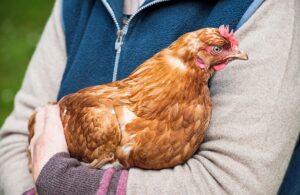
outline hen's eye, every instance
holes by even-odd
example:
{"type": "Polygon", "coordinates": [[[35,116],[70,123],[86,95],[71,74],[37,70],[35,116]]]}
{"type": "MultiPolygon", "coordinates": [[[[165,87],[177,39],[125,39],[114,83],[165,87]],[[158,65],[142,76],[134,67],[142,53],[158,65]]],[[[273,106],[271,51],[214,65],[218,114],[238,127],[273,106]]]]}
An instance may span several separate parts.
{"type": "Polygon", "coordinates": [[[212,48],[212,53],[213,55],[217,55],[221,52],[222,52],[223,49],[221,48],[223,47],[215,46],[212,48]]]}

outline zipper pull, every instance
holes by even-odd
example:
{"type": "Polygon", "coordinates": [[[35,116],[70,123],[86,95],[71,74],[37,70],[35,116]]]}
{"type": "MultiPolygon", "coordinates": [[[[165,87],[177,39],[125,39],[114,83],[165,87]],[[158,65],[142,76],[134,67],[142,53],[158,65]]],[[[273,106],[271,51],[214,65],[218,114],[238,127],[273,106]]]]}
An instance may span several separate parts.
{"type": "Polygon", "coordinates": [[[117,33],[117,38],[115,44],[115,50],[119,50],[121,48],[122,42],[123,34],[122,30],[118,30],[117,33]]]}

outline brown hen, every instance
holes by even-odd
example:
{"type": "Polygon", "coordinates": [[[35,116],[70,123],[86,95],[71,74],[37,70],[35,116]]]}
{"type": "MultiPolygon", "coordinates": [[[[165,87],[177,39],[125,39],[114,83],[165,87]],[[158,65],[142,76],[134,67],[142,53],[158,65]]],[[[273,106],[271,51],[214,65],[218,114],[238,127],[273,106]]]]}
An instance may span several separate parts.
{"type": "MultiPolygon", "coordinates": [[[[211,118],[212,104],[209,92],[208,81],[215,71],[222,69],[227,63],[235,59],[248,59],[247,54],[240,51],[238,47],[238,43],[233,34],[228,27],[221,26],[220,28],[206,28],[185,34],[166,48],[156,54],[141,65],[125,79],[111,83],[87,88],[66,96],[56,103],[60,106],[60,114],[70,155],[86,163],[91,167],[99,168],[107,164],[114,166],[120,165],[124,167],[138,167],[146,169],[159,169],[172,167],[185,162],[195,153],[203,139],[211,118]]],[[[29,141],[33,137],[34,114],[29,123],[29,141]]]]}

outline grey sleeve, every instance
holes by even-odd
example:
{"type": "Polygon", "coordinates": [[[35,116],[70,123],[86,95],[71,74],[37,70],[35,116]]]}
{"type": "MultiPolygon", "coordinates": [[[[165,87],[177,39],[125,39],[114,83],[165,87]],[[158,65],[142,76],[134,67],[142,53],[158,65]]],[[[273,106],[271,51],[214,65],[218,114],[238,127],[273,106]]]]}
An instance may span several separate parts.
{"type": "Polygon", "coordinates": [[[36,188],[39,195],[62,195],[60,194],[69,195],[81,195],[110,194],[125,194],[126,188],[122,188],[122,180],[121,175],[127,172],[126,170],[110,168],[105,170],[93,169],[87,167],[81,164],[77,159],[71,158],[68,153],[57,153],[46,163],[37,179],[36,184],[36,188]]]}
{"type": "Polygon", "coordinates": [[[204,142],[200,147],[198,153],[185,164],[174,168],[158,171],[148,171],[137,169],[131,169],[129,173],[127,194],[192,194],[244,194],[276,194],[279,188],[286,170],[300,131],[300,61],[299,57],[300,49],[300,14],[300,2],[296,0],[281,1],[277,0],[269,0],[264,2],[252,17],[235,33],[240,41],[240,48],[244,49],[249,55],[250,60],[246,62],[242,61],[236,61],[215,75],[211,81],[211,93],[213,101],[213,114],[209,129],[204,142]]]}
{"type": "Polygon", "coordinates": [[[61,9],[60,7],[61,1],[57,0],[55,4],[54,9],[48,21],[28,68],[21,88],[15,97],[14,110],[6,120],[0,131],[0,192],[1,190],[8,195],[19,195],[34,186],[32,178],[28,170],[26,153],[28,145],[27,130],[27,122],[34,109],[45,104],[50,101],[55,101],[66,62],[65,42],[61,24],[61,9]]]}

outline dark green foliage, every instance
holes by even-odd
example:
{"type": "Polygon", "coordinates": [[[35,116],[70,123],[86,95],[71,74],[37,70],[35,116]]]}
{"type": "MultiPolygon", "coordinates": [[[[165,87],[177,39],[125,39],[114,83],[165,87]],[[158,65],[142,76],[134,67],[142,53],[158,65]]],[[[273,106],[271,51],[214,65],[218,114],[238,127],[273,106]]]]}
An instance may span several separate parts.
{"type": "Polygon", "coordinates": [[[48,17],[49,17],[54,1],[48,0],[39,1],[35,0],[17,1],[1,0],[0,7],[0,126],[11,111],[13,107],[13,100],[16,93],[20,87],[23,79],[24,74],[41,33],[48,17]]]}

